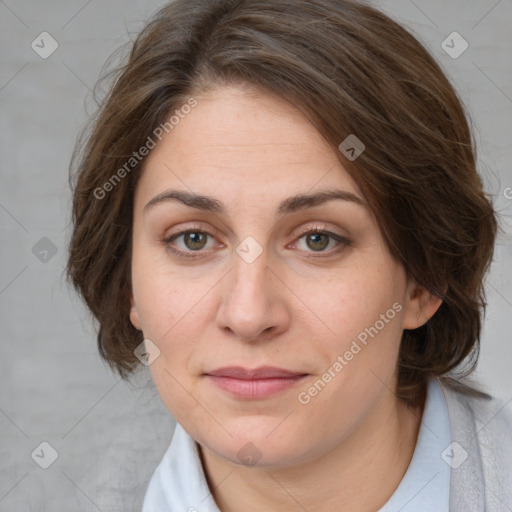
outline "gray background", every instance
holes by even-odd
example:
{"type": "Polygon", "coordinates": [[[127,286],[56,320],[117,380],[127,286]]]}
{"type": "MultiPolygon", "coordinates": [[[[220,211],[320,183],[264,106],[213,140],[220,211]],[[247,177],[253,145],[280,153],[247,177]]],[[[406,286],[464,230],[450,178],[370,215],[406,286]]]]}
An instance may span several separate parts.
{"type": "MultiPolygon", "coordinates": [[[[0,0],[1,65],[0,70],[0,247],[0,315],[2,339],[0,350],[0,511],[139,511],[148,481],[171,439],[174,423],[152,386],[148,370],[139,373],[129,385],[119,380],[98,358],[93,324],[82,305],[63,280],[69,220],[68,164],[76,135],[94,108],[90,92],[107,57],[140,30],[145,19],[165,2],[136,0],[44,1],[0,0]],[[47,60],[40,57],[30,45],[45,30],[58,42],[58,48],[47,60]],[[30,455],[45,440],[58,452],[58,459],[47,469],[42,469],[30,455]],[[51,249],[45,258],[37,249],[51,249]]],[[[481,358],[475,377],[505,403],[512,399],[512,385],[510,332],[512,312],[512,268],[504,263],[511,260],[512,173],[512,142],[512,58],[512,0],[396,1],[373,2],[415,33],[433,53],[458,90],[472,117],[479,153],[479,169],[497,210],[501,213],[502,228],[487,285],[489,303],[483,336],[481,358]],[[468,50],[455,60],[440,45],[455,30],[470,44],[468,50]]]]}

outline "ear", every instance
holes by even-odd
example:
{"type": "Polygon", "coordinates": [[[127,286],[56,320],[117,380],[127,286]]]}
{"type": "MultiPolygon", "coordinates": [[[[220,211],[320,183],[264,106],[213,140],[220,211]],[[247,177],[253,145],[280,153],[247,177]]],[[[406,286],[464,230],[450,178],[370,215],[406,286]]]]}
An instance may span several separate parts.
{"type": "Polygon", "coordinates": [[[138,330],[142,330],[138,311],[134,300],[133,295],[130,295],[130,306],[131,304],[130,313],[130,320],[133,326],[138,330]]]}
{"type": "MultiPolygon", "coordinates": [[[[407,292],[407,298],[405,306],[405,312],[403,318],[403,329],[415,329],[423,325],[435,314],[442,303],[443,299],[433,294],[423,287],[419,285],[412,279],[409,282],[407,292]]],[[[444,293],[447,293],[445,288],[444,293]]]]}

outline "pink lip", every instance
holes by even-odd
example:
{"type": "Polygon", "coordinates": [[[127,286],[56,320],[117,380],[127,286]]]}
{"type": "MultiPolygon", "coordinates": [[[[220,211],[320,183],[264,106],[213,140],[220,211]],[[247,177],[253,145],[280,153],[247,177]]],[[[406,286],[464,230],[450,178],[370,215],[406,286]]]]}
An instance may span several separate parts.
{"type": "Polygon", "coordinates": [[[215,385],[235,396],[248,399],[261,399],[266,398],[291,387],[304,377],[306,374],[273,367],[262,367],[251,370],[240,367],[226,367],[211,371],[206,374],[215,385]]]}

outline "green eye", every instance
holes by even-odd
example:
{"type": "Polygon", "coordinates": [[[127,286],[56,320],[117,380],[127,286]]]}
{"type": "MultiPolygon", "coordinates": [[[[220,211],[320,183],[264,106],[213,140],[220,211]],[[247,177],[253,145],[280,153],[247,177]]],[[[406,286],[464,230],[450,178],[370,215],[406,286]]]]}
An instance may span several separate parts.
{"type": "Polygon", "coordinates": [[[343,246],[347,246],[351,244],[349,240],[335,233],[321,229],[312,228],[303,233],[299,236],[298,241],[303,241],[305,246],[305,251],[307,252],[326,253],[326,256],[332,254],[343,248],[343,246]],[[333,242],[334,248],[329,250],[325,250],[331,243],[333,242]]]}
{"type": "Polygon", "coordinates": [[[321,251],[325,249],[329,244],[329,235],[322,233],[313,233],[306,236],[306,243],[308,247],[315,251],[321,251]]]}
{"type": "Polygon", "coordinates": [[[207,234],[202,232],[186,232],[183,236],[183,241],[186,247],[191,250],[195,251],[201,249],[206,245],[207,239],[207,234]]]}
{"type": "Polygon", "coordinates": [[[186,258],[194,258],[208,251],[201,251],[207,246],[208,242],[209,233],[197,230],[189,230],[177,233],[163,240],[163,242],[173,253],[186,258]],[[176,244],[179,247],[175,247],[176,244]]]}

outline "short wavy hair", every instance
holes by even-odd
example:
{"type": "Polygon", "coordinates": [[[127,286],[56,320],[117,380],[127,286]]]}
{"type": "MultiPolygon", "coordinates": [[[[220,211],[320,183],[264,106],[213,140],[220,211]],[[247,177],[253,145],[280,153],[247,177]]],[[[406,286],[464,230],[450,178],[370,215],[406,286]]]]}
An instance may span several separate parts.
{"type": "Polygon", "coordinates": [[[469,118],[458,95],[436,61],[411,33],[376,8],[357,1],[335,0],[176,0],[164,6],[138,35],[125,62],[114,71],[114,79],[87,130],[77,142],[70,168],[73,192],[72,231],[66,273],[99,324],[97,338],[100,355],[125,380],[141,364],[133,352],[144,336],[130,324],[131,248],[134,191],[144,162],[143,158],[99,199],[97,194],[134,154],[166,119],[192,96],[218,86],[247,83],[283,98],[301,111],[334,149],[352,133],[365,143],[365,151],[354,161],[338,151],[338,158],[364,195],[376,217],[390,253],[421,286],[444,300],[434,316],[418,329],[403,331],[400,348],[397,396],[412,406],[424,397],[428,376],[467,376],[477,364],[482,318],[486,306],[483,280],[492,259],[497,228],[496,212],[485,193],[476,166],[476,151],[469,118]]]}

